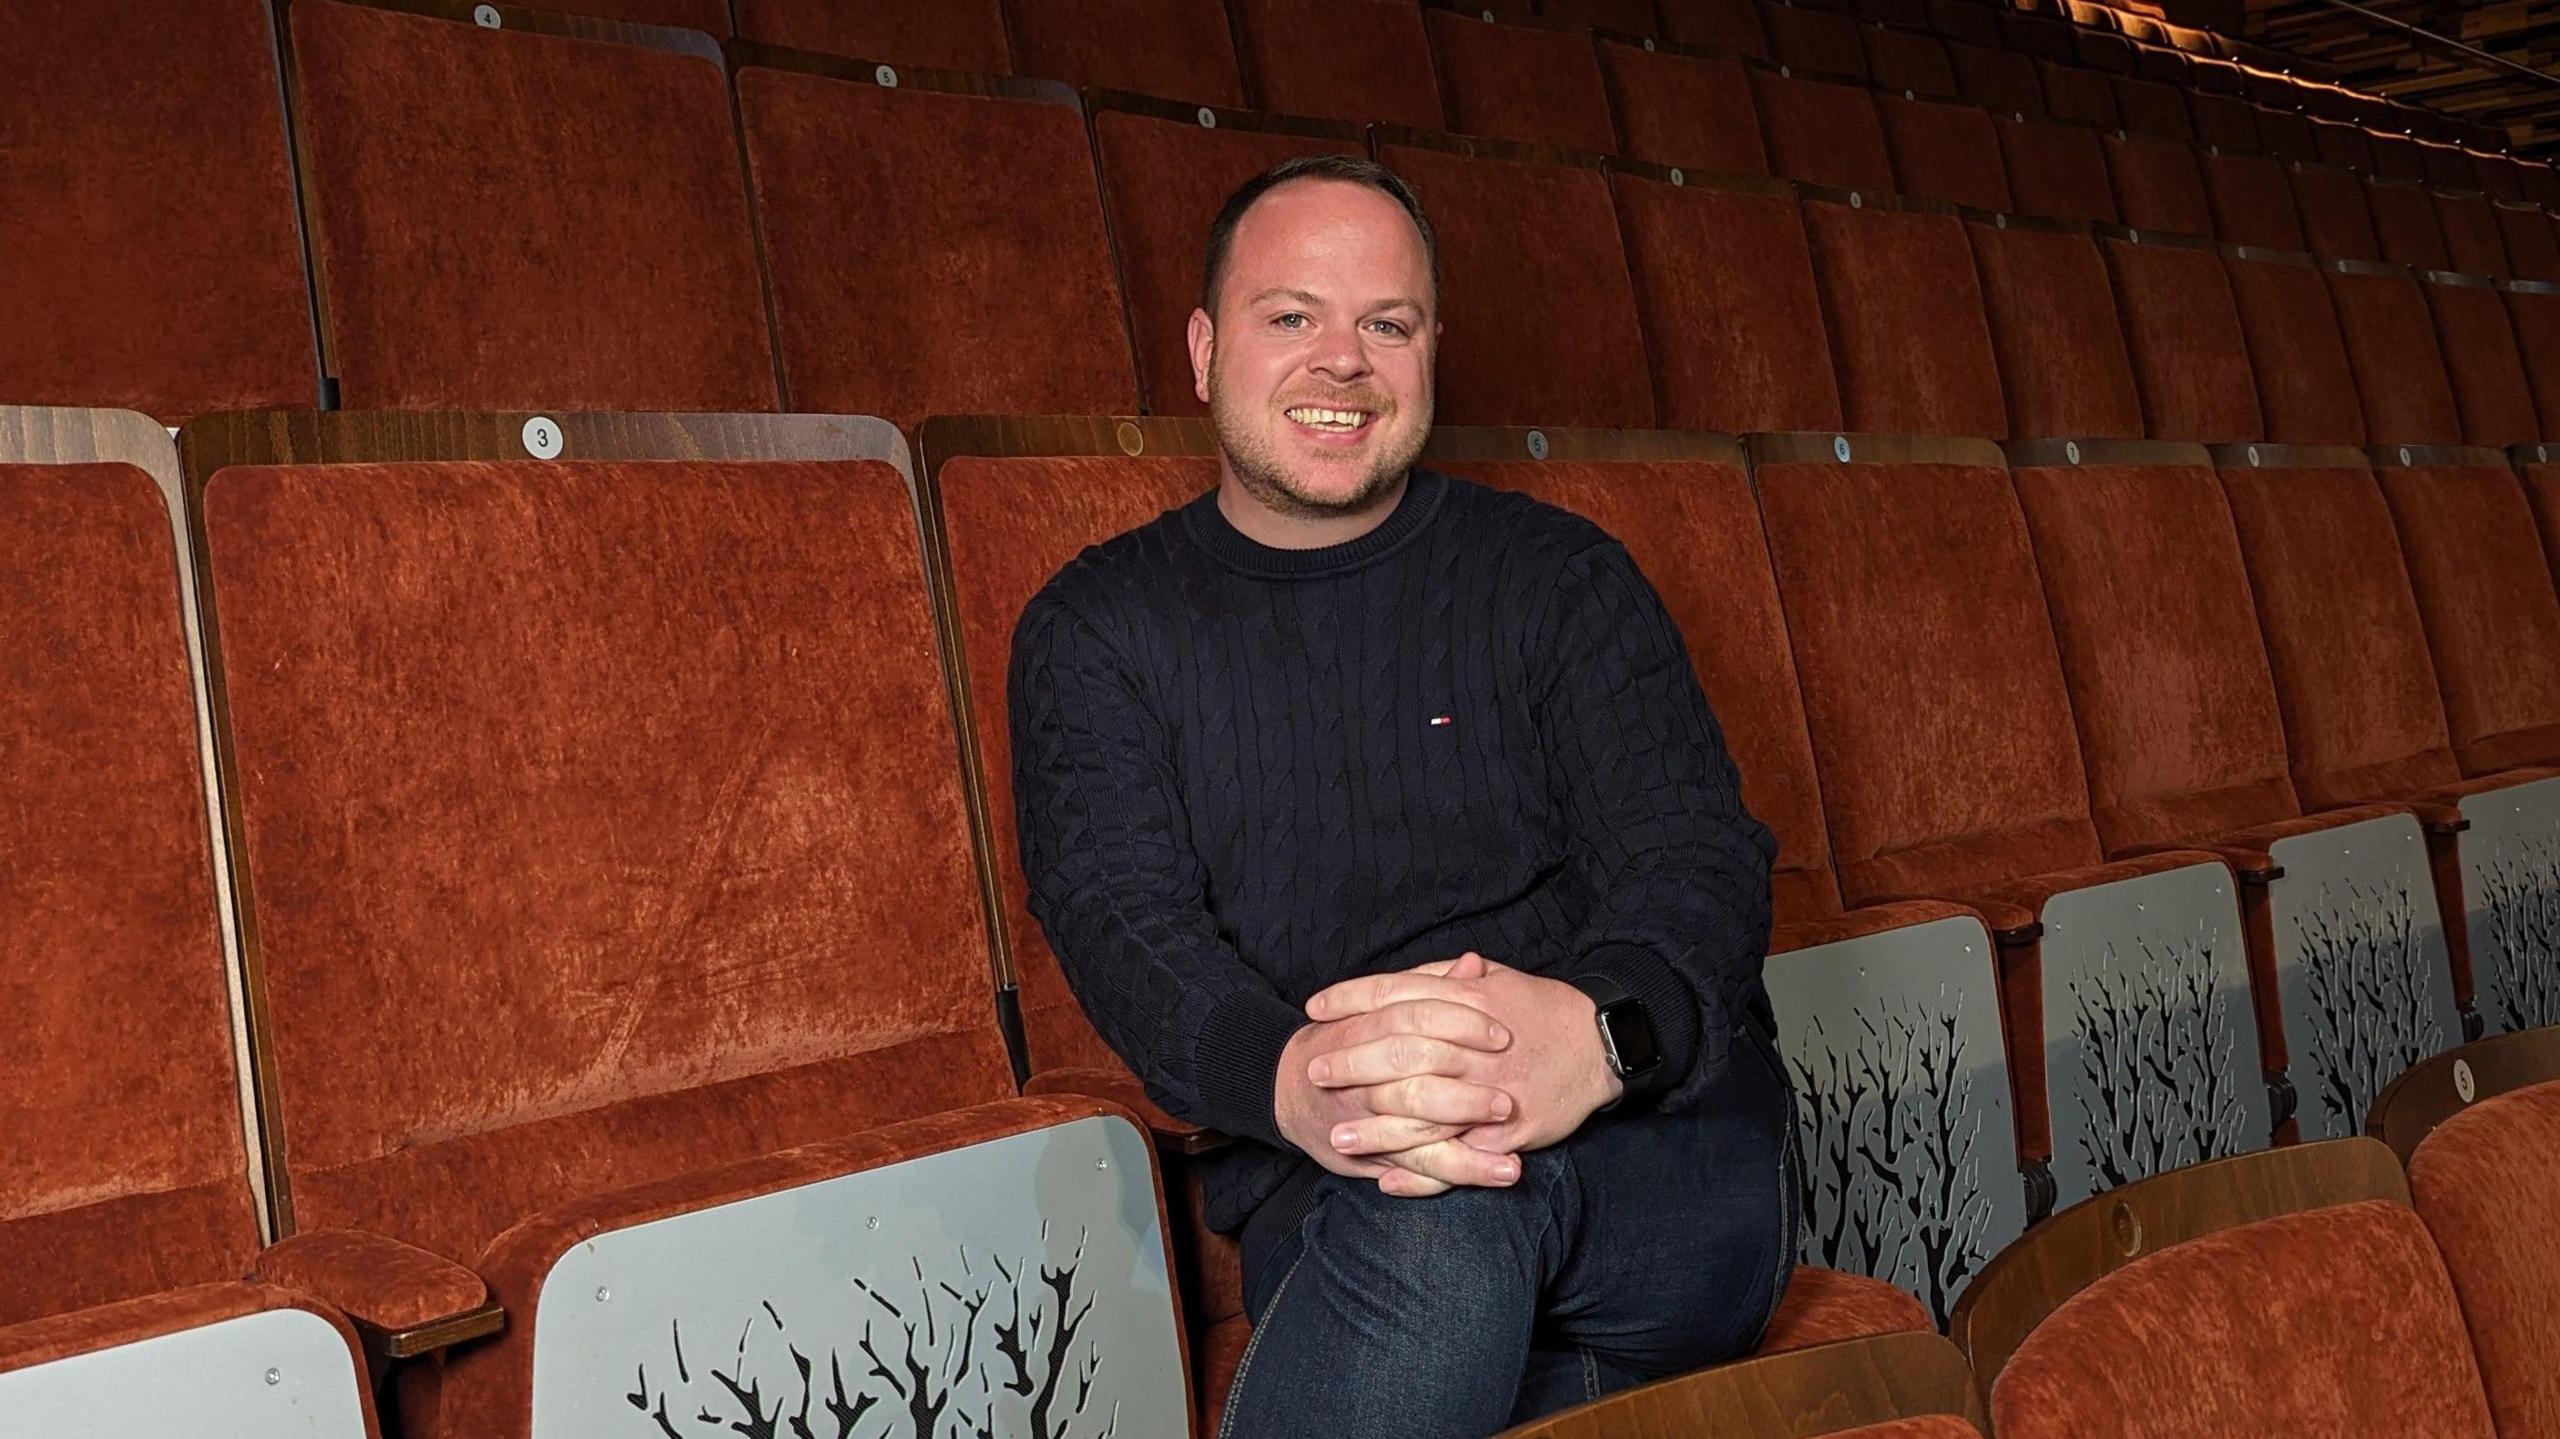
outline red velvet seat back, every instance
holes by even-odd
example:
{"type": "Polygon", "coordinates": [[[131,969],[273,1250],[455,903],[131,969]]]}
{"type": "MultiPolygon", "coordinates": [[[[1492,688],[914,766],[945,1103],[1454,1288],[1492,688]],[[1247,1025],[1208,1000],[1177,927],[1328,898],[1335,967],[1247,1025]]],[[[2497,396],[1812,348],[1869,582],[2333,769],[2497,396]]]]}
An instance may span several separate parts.
{"type": "Polygon", "coordinates": [[[1000,0],[869,0],[855,5],[836,0],[734,0],[739,35],[766,44],[895,65],[940,68],[984,74],[1010,74],[1012,62],[1000,0]]]}
{"type": "Polygon", "coordinates": [[[7,155],[0,199],[0,397],[13,404],[133,407],[172,425],[204,410],[316,404],[318,373],[267,3],[262,0],[209,0],[177,6],[108,5],[89,0],[16,0],[0,9],[0,52],[10,56],[11,78],[0,90],[0,152],[7,155]]]}
{"type": "Polygon", "coordinates": [[[1657,422],[1665,427],[1736,432],[1839,427],[1840,401],[1801,215],[1794,197],[1776,184],[1763,189],[1670,183],[1638,173],[1620,171],[1610,179],[1640,309],[1655,388],[1657,422]]]}
{"type": "Polygon", "coordinates": [[[1976,107],[1879,93],[1873,99],[1884,131],[1900,194],[1998,213],[2012,209],[2012,199],[1990,116],[1976,107]]]}
{"type": "Polygon", "coordinates": [[[0,593],[0,769],[9,779],[0,814],[0,912],[13,952],[0,977],[0,1045],[9,1077],[0,1087],[0,1273],[0,1326],[179,1286],[239,1276],[259,1245],[244,1150],[221,927],[216,908],[197,726],[168,504],[152,477],[126,464],[0,464],[0,530],[19,538],[0,593]]]}
{"type": "Polygon", "coordinates": [[[2321,164],[2363,174],[2371,173],[2374,168],[2373,137],[2359,125],[2331,120],[2313,121],[2315,155],[2321,164]]]}
{"type": "Polygon", "coordinates": [[[2353,372],[2322,275],[2308,256],[2233,248],[2224,257],[2258,389],[2266,436],[2283,444],[2359,444],[2365,439],[2366,430],[2353,372]]]}
{"type": "Polygon", "coordinates": [[[2096,863],[2100,854],[2060,664],[2024,522],[1995,448],[1948,444],[1926,462],[1897,460],[1895,441],[1859,439],[1883,453],[1867,464],[1762,456],[1757,471],[1763,513],[1801,683],[1842,895],[1853,906],[1899,896],[1955,893],[1999,880],[2096,863]]]}
{"type": "Polygon", "coordinates": [[[303,160],[334,365],[348,407],[765,410],[776,405],[772,357],[725,73],[718,56],[539,34],[321,0],[291,7],[303,160]]]}
{"type": "Polygon", "coordinates": [[[1642,161],[1728,175],[1766,175],[1769,167],[1750,85],[1739,62],[1602,41],[1595,46],[1613,104],[1623,155],[1642,161]]]}
{"type": "Polygon", "coordinates": [[[2491,284],[2473,275],[2428,275],[2424,288],[2462,419],[2463,441],[2477,445],[2504,446],[2533,439],[2545,433],[2538,420],[2522,356],[2506,307],[2491,284]]]}
{"type": "Polygon", "coordinates": [[[2254,108],[2260,148],[2264,152],[2278,159],[2308,162],[2321,159],[2311,120],[2297,112],[2260,105],[2254,108]]]}
{"type": "Polygon", "coordinates": [[[1023,610],[1047,580],[1084,548],[1136,527],[1216,486],[1217,462],[1210,457],[1129,459],[1115,457],[955,458],[941,465],[937,478],[949,564],[954,623],[965,656],[971,728],[976,740],[1005,933],[1019,994],[1029,1063],[1034,1071],[1121,1063],[1083,1017],[1053,952],[1029,911],[1013,802],[1007,679],[1013,632],[1023,610]]]}
{"type": "Polygon", "coordinates": [[[1682,45],[1698,47],[1730,55],[1769,56],[1768,41],[1755,0],[1658,0],[1657,9],[1661,19],[1664,37],[1682,45]]]}
{"type": "Polygon", "coordinates": [[[2560,762],[2560,602],[2524,490],[2498,451],[2476,449],[2411,453],[2412,464],[2384,463],[2376,471],[2396,524],[2425,631],[2456,759],[2465,774],[2490,774],[2509,769],[2560,762]]]}
{"type": "Polygon", "coordinates": [[[2484,195],[2438,193],[2432,195],[2439,226],[2446,243],[2450,269],[2461,274],[2498,279],[2511,278],[2514,273],[2505,254],[2497,213],[2484,195]]]}
{"type": "Polygon", "coordinates": [[[2384,260],[2423,270],[2444,271],[2453,267],[2431,196],[2424,190],[2411,185],[2376,181],[2366,183],[2367,200],[2384,260]]]}
{"type": "Polygon", "coordinates": [[[2560,238],[2555,238],[2550,216],[2537,205],[2521,202],[2497,204],[2494,215],[2500,227],[2502,247],[2508,258],[2513,277],[2544,282],[2560,280],[2560,238]]]}
{"type": "Polygon", "coordinates": [[[1264,110],[1358,124],[1382,122],[1433,130],[1448,128],[1422,14],[1408,0],[1235,0],[1236,38],[1252,101],[1264,110]]]}
{"type": "Polygon", "coordinates": [[[904,475],[882,462],[522,462],[230,467],[208,481],[202,511],[237,776],[241,868],[263,979],[278,1134],[298,1227],[368,1227],[465,1262],[520,1217],[582,1195],[1010,1094],[958,758],[904,475]]]}
{"type": "Polygon", "coordinates": [[[1990,1385],[1993,1428],[2006,1439],[2043,1439],[2098,1432],[2134,1439],[2247,1439],[2276,1434],[2423,1434],[2435,1439],[2491,1439],[2494,1430],[2444,1261],[2414,1213],[2398,1203],[2364,1201],[2261,1220],[2173,1245],[2137,1259],[2070,1298],[2030,1335],[1990,1385]]]}
{"type": "Polygon", "coordinates": [[[786,391],[798,411],[877,414],[910,426],[928,414],[966,412],[1072,413],[1134,409],[1136,381],[1082,114],[1066,97],[1020,98],[936,92],[917,85],[881,86],[865,70],[842,78],[753,66],[738,74],[739,102],[771,281],[786,391]]]}
{"type": "Polygon", "coordinates": [[[2549,1200],[2560,1188],[2560,1083],[2545,1083],[2487,1099],[2442,1123],[2418,1146],[2407,1165],[2414,1202],[2443,1257],[2465,1319],[2497,1429],[2503,1435],[2547,1433],[2560,1426],[2560,1371],[2549,1361],[2560,1349],[2560,1258],[2548,1242],[2549,1200]]]}
{"type": "Polygon", "coordinates": [[[1686,638],[1693,663],[1743,779],[1745,805],[1778,835],[1779,851],[1772,873],[1773,908],[1778,923],[1839,913],[1841,898],[1833,875],[1814,758],[1769,558],[1748,478],[1739,464],[1696,461],[1534,462],[1453,462],[1443,467],[1470,479],[1528,493],[1590,519],[1626,545],[1686,638]]]}
{"type": "Polygon", "coordinates": [[[2081,464],[2020,459],[2013,471],[2060,649],[2100,836],[2111,854],[2146,846],[2193,842],[2298,814],[2273,684],[2236,532],[2219,484],[2201,449],[2180,453],[2144,445],[2113,456],[2092,445],[2081,464]]]}
{"type": "Polygon", "coordinates": [[[2211,207],[2194,151],[2186,143],[2130,134],[2105,135],[2102,142],[2114,191],[2119,220],[2127,226],[2142,230],[2162,230],[2190,236],[2210,236],[2214,229],[2211,207]]]}
{"type": "Polygon", "coordinates": [[[1995,121],[2015,208],[2021,214],[2069,222],[2117,222],[2119,215],[2098,136],[2087,128],[2031,119],[2025,121],[2002,119],[1995,121]]]}
{"type": "Polygon", "coordinates": [[[1892,163],[1870,93],[1863,86],[1756,71],[1750,76],[1772,173],[1786,179],[1829,188],[1889,192],[1895,187],[1892,163]]]}
{"type": "Polygon", "coordinates": [[[2532,396],[2540,435],[2560,435],[2560,285],[2544,282],[2512,282],[2502,289],[2508,317],[2532,396]]]}
{"type": "Polygon", "coordinates": [[[1588,33],[1505,22],[1436,8],[1424,14],[1452,131],[1604,154],[1618,149],[1609,101],[1588,33]]]}
{"type": "Polygon", "coordinates": [[[2039,62],[2048,117],[2058,121],[2088,125],[2102,129],[2113,129],[2121,124],[2110,77],[2101,71],[2066,62],[2044,60],[2039,62]]]}
{"type": "Polygon", "coordinates": [[[1958,95],[1957,79],[1944,44],[1934,37],[1908,30],[1872,24],[1858,26],[1864,46],[1871,82],[1880,94],[1948,99],[1958,95]]]}
{"type": "Polygon", "coordinates": [[[2262,432],[2259,402],[2236,302],[2219,257],[2205,247],[2104,237],[2099,241],[2113,279],[2128,351],[2142,397],[2145,424],[2152,439],[2211,441],[2255,438],[2262,432]]]}
{"type": "Polygon", "coordinates": [[[2194,89],[2186,94],[2186,100],[2198,143],[2230,151],[2253,153],[2260,149],[2255,110],[2244,99],[2194,89]]]}
{"type": "Polygon", "coordinates": [[[1437,418],[1451,424],[1531,423],[1642,427],[1653,423],[1652,390],[1632,286],[1606,180],[1597,169],[1467,155],[1392,140],[1380,148],[1380,161],[1412,182],[1439,230],[1442,274],[1437,418]]]}
{"type": "Polygon", "coordinates": [[[1868,79],[1866,54],[1856,21],[1840,11],[1793,3],[1789,0],[1767,0],[1760,6],[1773,61],[1797,73],[1861,81],[1868,79]]]}
{"type": "Polygon", "coordinates": [[[2378,261],[2384,256],[2365,197],[2363,182],[2349,172],[2324,166],[2293,166],[2288,171],[2295,202],[2309,248],[2317,256],[2378,261]]]}
{"type": "Polygon", "coordinates": [[[2285,724],[2293,779],[2306,808],[2319,809],[2403,796],[2458,780],[2427,641],[2388,506],[2360,454],[2345,450],[2294,452],[2262,445],[2258,467],[2234,449],[2216,456],[2241,541],[2285,724]]]}
{"type": "Polygon", "coordinates": [[[2309,248],[2282,166],[2262,156],[2216,152],[2199,152],[2197,159],[2215,219],[2214,234],[2229,243],[2296,252],[2309,248]]]}
{"type": "Polygon", "coordinates": [[[2008,434],[2008,420],[1978,282],[1962,224],[1952,213],[1905,207],[1882,199],[1846,204],[1808,199],[1803,210],[1838,371],[1845,422],[1852,429],[1876,432],[2000,438],[2008,434]]]}
{"type": "Polygon", "coordinates": [[[1103,108],[1093,116],[1093,135],[1101,167],[1103,198],[1135,343],[1147,409],[1154,414],[1204,414],[1207,408],[1196,396],[1187,338],[1188,316],[1200,304],[1207,231],[1228,195],[1250,178],[1290,158],[1330,151],[1352,152],[1360,148],[1356,139],[1330,139],[1250,129],[1231,122],[1205,128],[1195,120],[1103,108]]]}
{"type": "Polygon", "coordinates": [[[1004,0],[1011,23],[1018,74],[1198,104],[1241,107],[1245,98],[1224,0],[1004,0]]]}
{"type": "Polygon", "coordinates": [[[2142,410],[2104,260],[2085,229],[2019,221],[1996,224],[1968,220],[1965,229],[1971,243],[2005,395],[2011,432],[2021,437],[2140,437],[2144,431],[2142,410]]]}
{"type": "Polygon", "coordinates": [[[2459,444],[2462,428],[2451,382],[2447,377],[2425,297],[2415,277],[2403,268],[2356,261],[2329,261],[2322,265],[2354,374],[2370,438],[2378,444],[2459,444]]]}
{"type": "Polygon", "coordinates": [[[2043,118],[2045,111],[2041,78],[2031,57],[1994,45],[1980,45],[1951,41],[1948,46],[1962,97],[1995,114],[2015,118],[2043,118]]]}
{"type": "Polygon", "coordinates": [[[2187,142],[2195,137],[2194,124],[2183,92],[2174,84],[2128,76],[2116,76],[2113,83],[2123,126],[2134,133],[2187,142]]]}

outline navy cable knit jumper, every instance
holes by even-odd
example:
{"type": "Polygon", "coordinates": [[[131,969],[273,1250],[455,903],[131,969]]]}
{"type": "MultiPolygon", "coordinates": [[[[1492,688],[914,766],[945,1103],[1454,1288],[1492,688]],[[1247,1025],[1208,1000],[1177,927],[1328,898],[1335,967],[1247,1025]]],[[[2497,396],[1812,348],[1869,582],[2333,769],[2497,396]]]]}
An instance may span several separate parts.
{"type": "Polygon", "coordinates": [[[1164,1109],[1242,1140],[1206,1174],[1208,1222],[1230,1230],[1306,1162],[1276,1131],[1272,1106],[1276,1064],[1312,993],[1343,979],[1477,952],[1556,979],[1601,975],[1646,1001],[1665,1059],[1642,1098],[1670,1110],[1699,1102],[1746,1025],[1771,1033],[1760,973],[1769,931],[1770,833],[1741,807],[1737,777],[1676,628],[1624,549],[1584,519],[1520,496],[1417,470],[1393,514],[1365,536],[1320,550],[1279,550],[1252,542],[1223,518],[1214,492],[1078,556],[1037,595],[1017,625],[1009,681],[1018,820],[1031,903],[1086,1014],[1164,1109]]]}

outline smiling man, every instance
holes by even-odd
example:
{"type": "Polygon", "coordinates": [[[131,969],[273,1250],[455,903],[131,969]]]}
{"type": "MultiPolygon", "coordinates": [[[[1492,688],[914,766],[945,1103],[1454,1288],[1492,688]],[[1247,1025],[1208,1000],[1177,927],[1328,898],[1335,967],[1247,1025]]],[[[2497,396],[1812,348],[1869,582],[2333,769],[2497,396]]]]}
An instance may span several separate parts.
{"type": "Polygon", "coordinates": [[[1226,1434],[1476,1436],[1631,1384],[1747,1351],[1765,1327],[1796,1254],[1794,1118],[1762,986],[1772,839],[1740,804],[1736,775],[1672,621],[1623,548],[1584,520],[1414,466],[1431,427],[1439,317],[1434,234],[1410,188],[1367,160],[1326,155],[1283,164],[1239,189],[1215,222],[1189,348],[1223,451],[1217,490],[1078,557],[1029,605],[1016,631],[1010,686],[1018,816],[1032,905],[1089,1017],[1168,1111],[1238,1137],[1206,1177],[1208,1221],[1241,1232],[1252,1337],[1226,1408],[1226,1434]]]}

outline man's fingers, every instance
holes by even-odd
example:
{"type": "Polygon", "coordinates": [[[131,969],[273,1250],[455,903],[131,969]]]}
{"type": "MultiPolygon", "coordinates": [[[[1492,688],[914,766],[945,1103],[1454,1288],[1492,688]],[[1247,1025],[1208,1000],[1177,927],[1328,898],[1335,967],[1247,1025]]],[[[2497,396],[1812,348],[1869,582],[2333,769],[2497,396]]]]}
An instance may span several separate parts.
{"type": "Polygon", "coordinates": [[[1392,1154],[1452,1138],[1468,1127],[1464,1124],[1437,1123],[1394,1114],[1385,1114],[1362,1120],[1335,1125],[1329,1137],[1337,1153],[1350,1156],[1392,1154]]]}
{"type": "Polygon", "coordinates": [[[1412,1198],[1425,1198],[1448,1192],[1452,1185],[1404,1170],[1388,1167],[1377,1179],[1380,1190],[1393,1197],[1412,1198]]]}
{"type": "Polygon", "coordinates": [[[1466,980],[1409,971],[1356,977],[1331,986],[1310,997],[1305,1009],[1311,1019],[1322,1021],[1345,1018],[1378,1010],[1390,1004],[1414,1000],[1459,998],[1466,980]]]}
{"type": "Polygon", "coordinates": [[[1373,1115],[1390,1115],[1441,1124],[1470,1125],[1497,1124],[1512,1117],[1517,1107],[1511,1095],[1501,1089],[1437,1075],[1423,1075],[1370,1087],[1352,1096],[1373,1115]]]}
{"type": "Polygon", "coordinates": [[[1391,1166],[1453,1186],[1504,1187],[1516,1182],[1522,1169],[1517,1155],[1487,1153],[1454,1140],[1446,1140],[1384,1157],[1391,1166]]]}
{"type": "Polygon", "coordinates": [[[1356,1036],[1354,1043],[1391,1034],[1416,1034],[1483,1051],[1497,1052],[1508,1047],[1512,1037],[1510,1030],[1485,1011],[1466,1004],[1443,999],[1421,999],[1396,1003],[1346,1022],[1345,1037],[1356,1036]]]}
{"type": "Polygon", "coordinates": [[[1399,1033],[1351,1045],[1319,1056],[1308,1064],[1309,1081],[1324,1088],[1366,1087],[1422,1075],[1455,1076],[1466,1072],[1483,1053],[1423,1035],[1399,1033]]]}

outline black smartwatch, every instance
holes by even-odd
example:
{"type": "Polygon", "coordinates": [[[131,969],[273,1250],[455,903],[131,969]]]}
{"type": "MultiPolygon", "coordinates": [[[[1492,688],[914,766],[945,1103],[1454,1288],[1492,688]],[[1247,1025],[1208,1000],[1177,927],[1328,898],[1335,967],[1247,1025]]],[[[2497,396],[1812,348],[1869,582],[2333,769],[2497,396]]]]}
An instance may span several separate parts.
{"type": "Polygon", "coordinates": [[[1659,1067],[1662,1057],[1646,1005],[1613,981],[1599,976],[1582,976],[1569,981],[1593,1000],[1604,1055],[1611,1070],[1631,1093],[1643,1079],[1659,1067]]]}

